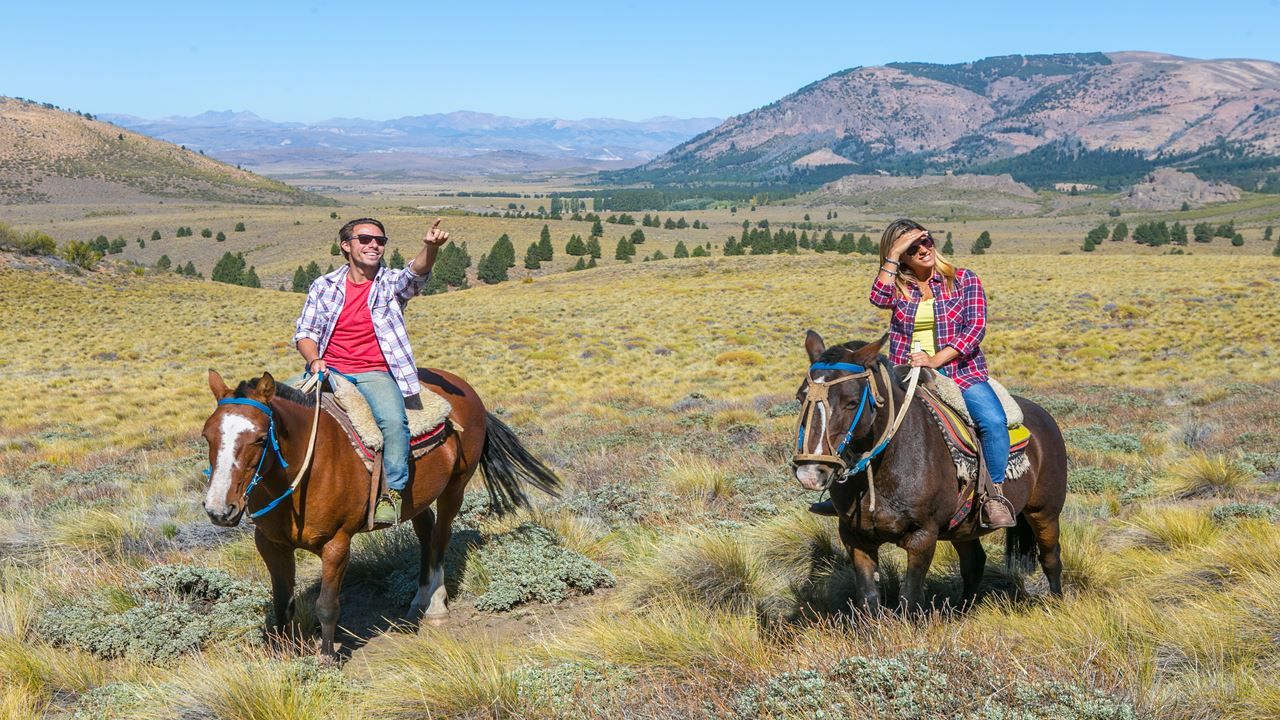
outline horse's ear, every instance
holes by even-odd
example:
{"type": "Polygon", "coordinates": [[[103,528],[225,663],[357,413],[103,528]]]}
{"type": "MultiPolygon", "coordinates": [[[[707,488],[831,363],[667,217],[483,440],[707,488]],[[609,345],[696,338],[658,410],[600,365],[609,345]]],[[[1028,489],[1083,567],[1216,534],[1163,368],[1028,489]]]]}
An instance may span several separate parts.
{"type": "Polygon", "coordinates": [[[854,352],[853,357],[854,361],[863,366],[870,366],[876,359],[888,338],[887,332],[876,341],[865,345],[854,352]]]}
{"type": "Polygon", "coordinates": [[[210,367],[208,374],[209,387],[216,400],[220,400],[232,394],[232,392],[227,386],[219,374],[210,367]]]}
{"type": "Polygon", "coordinates": [[[260,395],[262,402],[269,403],[275,395],[276,385],[274,378],[270,373],[264,371],[263,375],[258,381],[256,385],[257,394],[260,395]]]}
{"type": "Polygon", "coordinates": [[[817,362],[826,349],[825,344],[821,336],[812,330],[806,330],[805,349],[810,359],[811,363],[817,362]]]}

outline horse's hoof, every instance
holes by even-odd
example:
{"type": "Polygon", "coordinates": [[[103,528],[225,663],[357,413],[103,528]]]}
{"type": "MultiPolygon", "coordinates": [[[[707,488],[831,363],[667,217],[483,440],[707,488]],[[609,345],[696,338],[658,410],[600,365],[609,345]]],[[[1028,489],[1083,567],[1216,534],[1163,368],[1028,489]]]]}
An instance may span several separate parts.
{"type": "Polygon", "coordinates": [[[443,612],[429,613],[424,614],[421,619],[421,624],[436,627],[442,626],[446,624],[449,618],[448,611],[443,612]]]}

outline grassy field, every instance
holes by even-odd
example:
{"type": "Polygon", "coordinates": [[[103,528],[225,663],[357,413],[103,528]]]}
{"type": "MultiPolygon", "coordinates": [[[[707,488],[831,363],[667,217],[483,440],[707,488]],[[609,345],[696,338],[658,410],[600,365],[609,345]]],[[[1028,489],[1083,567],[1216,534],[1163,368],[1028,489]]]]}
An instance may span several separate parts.
{"type": "MultiPolygon", "coordinates": [[[[992,221],[993,254],[960,259],[983,277],[993,322],[985,345],[995,376],[1045,405],[1063,425],[1071,454],[1071,495],[1065,517],[1066,598],[1046,599],[1042,578],[1004,572],[1001,538],[992,537],[982,604],[964,613],[948,609],[960,596],[955,552],[941,547],[928,581],[939,610],[924,620],[849,618],[852,574],[831,522],[802,512],[809,500],[786,473],[806,327],[834,342],[879,336],[886,319],[864,300],[875,261],[835,254],[695,259],[560,273],[413,300],[406,313],[419,362],[459,372],[567,482],[565,494],[513,519],[489,517],[477,493],[460,522],[448,568],[453,613],[447,625],[415,632],[391,622],[407,609],[417,571],[411,532],[401,529],[361,537],[344,592],[345,664],[325,668],[309,656],[318,562],[300,558],[300,647],[262,645],[260,603],[266,575],[247,531],[212,528],[199,508],[206,454],[198,430],[213,406],[203,375],[211,365],[229,379],[298,371],[289,339],[302,296],[121,270],[72,275],[27,259],[2,256],[0,297],[9,309],[0,371],[0,718],[719,717],[1256,718],[1280,715],[1280,653],[1273,633],[1280,616],[1280,366],[1274,345],[1280,264],[1255,241],[1270,211],[1237,210],[1249,242],[1237,251],[1220,239],[1188,256],[1139,255],[1131,243],[1066,256],[1097,216],[992,221]],[[586,581],[539,588],[541,601],[516,603],[500,592],[523,579],[586,581]],[[173,573],[204,573],[200,598],[172,583],[173,573]]],[[[284,272],[311,254],[322,262],[336,225],[324,209],[167,206],[85,218],[87,210],[15,208],[10,221],[67,238],[191,224],[193,254],[201,227],[248,226],[225,243],[265,244],[258,272],[284,272]]],[[[788,207],[692,212],[713,230],[657,231],[650,247],[671,247],[682,232],[720,242],[746,216],[778,223],[825,217],[825,208],[788,207]]],[[[386,214],[396,239],[411,237],[448,198],[394,199],[383,205],[348,197],[340,215],[386,214]]],[[[542,222],[458,216],[448,220],[475,256],[501,232],[511,232],[521,253],[542,222]]],[[[893,603],[904,555],[883,552],[882,593],[893,603]]],[[[125,254],[142,262],[180,241],[167,238],[125,254]]],[[[552,225],[558,251],[571,230],[588,228],[568,221],[552,225]]]]}

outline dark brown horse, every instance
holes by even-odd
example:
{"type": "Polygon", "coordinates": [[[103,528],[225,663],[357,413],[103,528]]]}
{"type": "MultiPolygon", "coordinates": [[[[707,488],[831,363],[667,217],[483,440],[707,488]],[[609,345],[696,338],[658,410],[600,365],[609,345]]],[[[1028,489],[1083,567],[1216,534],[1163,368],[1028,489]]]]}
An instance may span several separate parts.
{"type": "MultiPolygon", "coordinates": [[[[338,423],[320,411],[313,459],[297,491],[288,496],[289,487],[304,459],[313,424],[314,397],[277,383],[268,372],[231,390],[217,373],[209,370],[209,386],[219,405],[204,424],[203,435],[208,442],[211,468],[204,508],[215,525],[235,526],[247,510],[255,514],[282,496],[284,501],[255,519],[255,543],[270,573],[276,630],[284,631],[292,617],[295,576],[294,548],[306,549],[322,558],[322,574],[316,612],[321,628],[321,652],[332,657],[339,612],[339,593],[347,565],[353,536],[366,529],[370,477],[338,423]],[[262,479],[251,487],[255,473],[262,479]]],[[[560,480],[527,451],[508,427],[487,411],[475,391],[461,379],[444,371],[419,369],[424,392],[437,392],[452,404],[451,418],[463,431],[449,430],[445,443],[410,464],[410,483],[403,493],[402,519],[411,519],[421,545],[420,583],[409,611],[410,619],[440,620],[447,613],[444,562],[455,516],[462,505],[465,487],[478,466],[483,472],[492,507],[501,512],[528,503],[520,484],[522,480],[554,495],[560,480]]]]}
{"type": "MultiPolygon", "coordinates": [[[[924,581],[939,540],[951,541],[959,556],[965,605],[975,600],[987,558],[979,538],[991,530],[980,527],[977,509],[952,529],[946,529],[961,506],[956,468],[940,431],[918,398],[909,405],[900,427],[870,464],[874,482],[875,508],[872,512],[866,471],[844,478],[844,469],[835,463],[799,460],[793,466],[795,478],[808,490],[828,489],[839,514],[839,533],[854,565],[860,607],[875,612],[880,604],[876,580],[879,546],[891,542],[906,550],[908,556],[901,601],[910,612],[924,607],[924,581]]],[[[815,368],[801,387],[798,398],[805,401],[811,378],[828,385],[827,416],[818,447],[831,456],[848,432],[850,439],[840,456],[848,462],[879,445],[891,420],[887,408],[871,401],[854,421],[862,397],[893,398],[895,407],[902,408],[906,393],[895,380],[887,384],[880,368],[891,369],[879,353],[884,338],[873,344],[855,341],[827,349],[818,333],[808,332],[804,348],[815,368]],[[866,377],[836,383],[851,365],[871,371],[866,377]]],[[[1063,438],[1055,421],[1043,408],[1024,398],[1016,397],[1033,438],[1026,452],[1031,468],[1019,479],[1006,481],[1003,487],[1018,516],[1018,526],[1007,529],[1006,564],[1029,570],[1037,554],[1052,593],[1061,594],[1061,562],[1059,540],[1059,516],[1065,501],[1067,482],[1067,457],[1063,438]]],[[[814,446],[818,439],[810,438],[804,447],[814,446]]]]}

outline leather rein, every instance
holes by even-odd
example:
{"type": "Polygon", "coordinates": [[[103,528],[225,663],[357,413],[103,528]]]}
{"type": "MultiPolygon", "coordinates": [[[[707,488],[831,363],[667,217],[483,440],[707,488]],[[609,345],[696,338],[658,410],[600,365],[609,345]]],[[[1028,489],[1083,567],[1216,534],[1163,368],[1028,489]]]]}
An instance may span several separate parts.
{"type": "Polygon", "coordinates": [[[870,496],[870,510],[874,511],[876,502],[871,461],[884,450],[900,426],[915,394],[920,373],[920,367],[913,367],[908,376],[908,389],[901,408],[896,408],[891,377],[884,363],[877,363],[885,398],[877,387],[875,370],[855,363],[814,363],[808,368],[806,395],[801,408],[795,452],[792,459],[792,465],[816,462],[835,466],[837,470],[822,490],[828,489],[833,482],[842,483],[866,469],[870,496]],[[832,453],[823,452],[827,444],[827,429],[833,415],[829,394],[832,386],[855,380],[866,380],[855,415],[843,437],[832,453]],[[862,416],[868,407],[878,408],[887,404],[891,422],[887,423],[872,449],[863,453],[851,463],[845,460],[844,455],[862,416]],[[816,379],[813,373],[823,371],[848,373],[832,380],[816,379]],[[810,452],[806,447],[806,439],[817,435],[810,452]],[[815,416],[821,424],[814,433],[815,416]]]}

